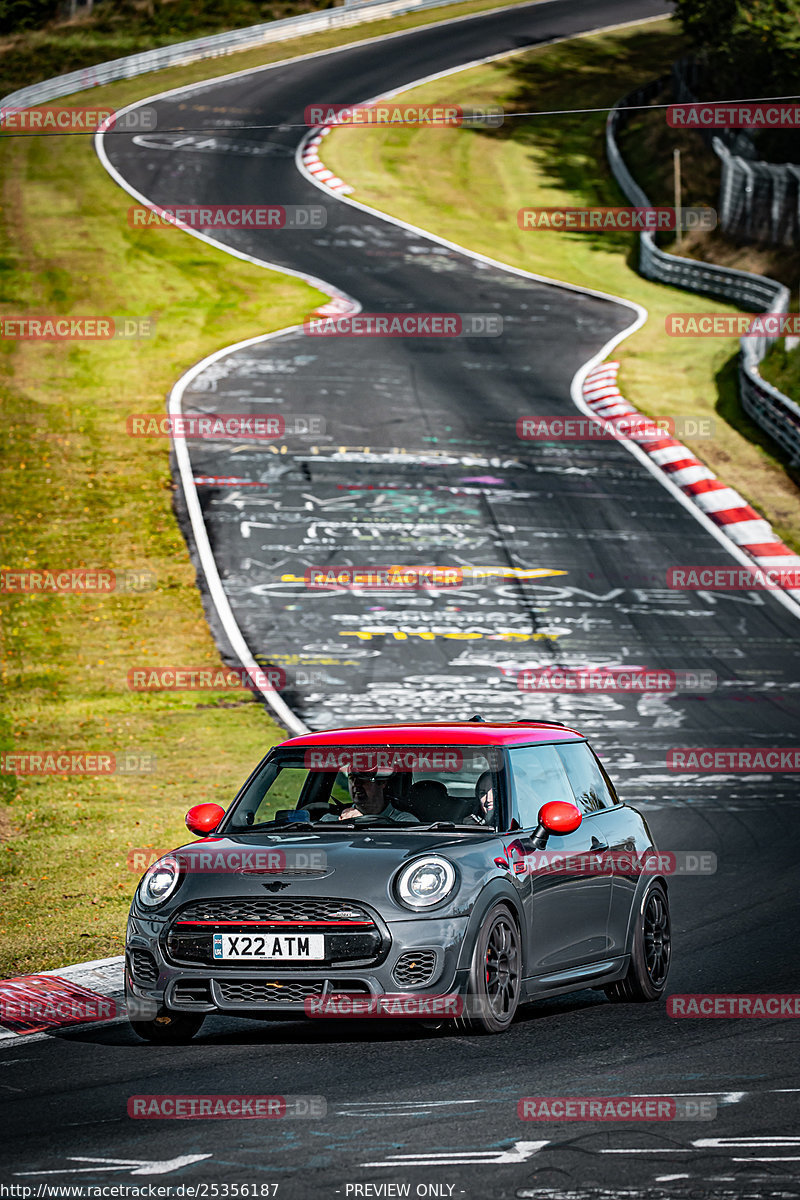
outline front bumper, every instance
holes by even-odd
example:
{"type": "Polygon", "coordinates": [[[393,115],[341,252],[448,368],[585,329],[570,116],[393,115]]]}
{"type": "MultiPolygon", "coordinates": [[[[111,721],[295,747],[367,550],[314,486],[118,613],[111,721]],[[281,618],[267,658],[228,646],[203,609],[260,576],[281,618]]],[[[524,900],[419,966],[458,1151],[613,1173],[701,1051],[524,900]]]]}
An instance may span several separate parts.
{"type": "Polygon", "coordinates": [[[219,963],[190,965],[171,962],[167,952],[167,923],[162,917],[133,915],[129,919],[126,952],[126,988],[129,1017],[151,1020],[163,1006],[177,1012],[243,1014],[268,1018],[271,1013],[306,1014],[309,1003],[335,994],[359,997],[449,995],[465,991],[469,967],[463,952],[469,916],[419,916],[384,924],[379,961],[277,967],[260,963],[231,965],[219,963]]]}

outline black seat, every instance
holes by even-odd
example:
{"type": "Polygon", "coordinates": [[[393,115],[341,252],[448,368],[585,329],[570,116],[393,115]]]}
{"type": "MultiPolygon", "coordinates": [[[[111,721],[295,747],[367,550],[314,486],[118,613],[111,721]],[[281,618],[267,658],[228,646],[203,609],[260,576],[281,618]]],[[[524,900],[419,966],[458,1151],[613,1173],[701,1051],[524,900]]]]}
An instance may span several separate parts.
{"type": "Polygon", "coordinates": [[[407,800],[409,810],[423,823],[432,823],[438,821],[451,821],[458,824],[464,820],[465,802],[449,795],[445,784],[437,780],[420,780],[413,784],[409,790],[407,800]]]}

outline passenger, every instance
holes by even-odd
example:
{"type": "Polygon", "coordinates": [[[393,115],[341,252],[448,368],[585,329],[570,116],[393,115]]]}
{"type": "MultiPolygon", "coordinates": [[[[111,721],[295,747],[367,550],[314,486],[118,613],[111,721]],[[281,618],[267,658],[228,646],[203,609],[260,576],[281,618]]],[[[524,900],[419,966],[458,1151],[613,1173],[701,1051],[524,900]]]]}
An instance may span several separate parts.
{"type": "Polygon", "coordinates": [[[495,825],[495,800],[492,775],[491,771],[485,770],[480,776],[475,786],[476,806],[475,815],[488,825],[495,825]]]}

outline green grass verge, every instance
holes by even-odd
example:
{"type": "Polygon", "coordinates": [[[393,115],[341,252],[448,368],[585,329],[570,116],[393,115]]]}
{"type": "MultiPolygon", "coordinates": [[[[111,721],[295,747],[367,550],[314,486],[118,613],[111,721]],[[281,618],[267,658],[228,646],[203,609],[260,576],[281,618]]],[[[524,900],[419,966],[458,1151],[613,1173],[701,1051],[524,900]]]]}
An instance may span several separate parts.
{"type": "Polygon", "coordinates": [[[353,198],[511,265],[634,300],[648,308],[648,323],[619,347],[621,392],[638,408],[651,416],[714,417],[714,438],[684,439],[694,452],[771,522],[778,536],[800,550],[800,492],[781,452],[740,409],[733,366],[739,343],[734,339],[683,339],[666,336],[664,321],[669,313],[687,311],[731,312],[733,307],[646,281],[634,271],[638,247],[632,235],[613,233],[569,233],[519,230],[516,211],[522,206],[559,206],[625,203],[608,168],[604,146],[604,113],[530,118],[512,114],[611,105],[625,92],[663,73],[684,47],[672,23],[664,21],[533,50],[413,89],[403,97],[431,104],[464,96],[472,104],[502,104],[508,115],[503,128],[491,130],[358,127],[338,130],[325,141],[324,163],[355,188],[353,198]]]}
{"type": "Polygon", "coordinates": [[[2,232],[4,315],[27,313],[153,315],[157,321],[155,337],[114,343],[3,343],[4,418],[0,432],[4,510],[0,538],[0,566],[10,569],[80,566],[154,571],[158,588],[139,595],[80,596],[4,595],[3,683],[9,709],[0,740],[3,750],[132,752],[156,756],[156,772],[128,777],[0,777],[0,878],[4,900],[0,929],[0,972],[6,974],[112,953],[122,945],[125,910],[135,879],[126,866],[127,849],[145,844],[173,845],[186,838],[181,816],[189,804],[208,798],[225,802],[253,764],[281,735],[257,702],[216,694],[136,694],[127,690],[127,670],[135,665],[213,664],[219,661],[204,618],[185,546],[172,512],[172,489],[166,440],[131,441],[124,426],[127,414],[163,410],[165,393],[181,372],[208,352],[249,335],[293,322],[320,300],[320,293],[296,280],[237,261],[170,228],[136,233],[126,226],[126,198],[95,161],[89,140],[22,139],[2,148],[5,170],[2,232]]]}
{"type": "MultiPolygon", "coordinates": [[[[124,431],[127,414],[163,410],[165,395],[178,376],[200,357],[238,340],[295,323],[320,301],[320,294],[298,280],[240,262],[174,229],[130,230],[125,217],[130,198],[111,181],[96,159],[90,138],[0,138],[2,205],[0,212],[0,310],[5,317],[39,313],[155,316],[155,337],[111,344],[0,341],[0,371],[4,416],[0,432],[4,516],[0,517],[0,568],[96,566],[154,571],[157,591],[100,597],[2,595],[2,680],[6,703],[0,722],[0,752],[94,751],[155,756],[156,771],[123,777],[0,776],[0,977],[118,953],[123,946],[126,911],[137,876],[126,865],[131,849],[177,845],[187,838],[182,815],[191,804],[210,799],[225,804],[259,757],[283,735],[258,702],[226,693],[131,693],[125,684],[130,667],[219,664],[175,514],[167,444],[160,440],[131,442],[124,431]]],[[[70,98],[72,102],[120,107],[153,92],[498,5],[473,2],[283,43],[113,84],[70,98]]]]}
{"type": "Polygon", "coordinates": [[[759,367],[760,375],[796,403],[800,404],[800,347],[796,347],[792,350],[786,350],[785,339],[779,339],[772,347],[759,367]]]}

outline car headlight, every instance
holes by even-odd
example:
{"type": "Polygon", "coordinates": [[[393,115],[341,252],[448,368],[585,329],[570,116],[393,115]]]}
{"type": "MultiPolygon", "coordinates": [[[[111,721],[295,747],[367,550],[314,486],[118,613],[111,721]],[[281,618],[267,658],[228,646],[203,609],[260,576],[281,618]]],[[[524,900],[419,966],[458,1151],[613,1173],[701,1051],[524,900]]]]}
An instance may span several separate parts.
{"type": "Polygon", "coordinates": [[[180,865],[175,857],[166,857],[159,860],[148,869],[140,882],[138,892],[139,898],[144,905],[151,907],[163,903],[174,891],[180,880],[180,865]]]}
{"type": "Polygon", "coordinates": [[[446,898],[455,887],[456,877],[455,867],[446,859],[433,854],[414,861],[405,867],[400,874],[397,881],[397,889],[400,899],[406,906],[417,909],[432,906],[439,903],[446,898]]]}

